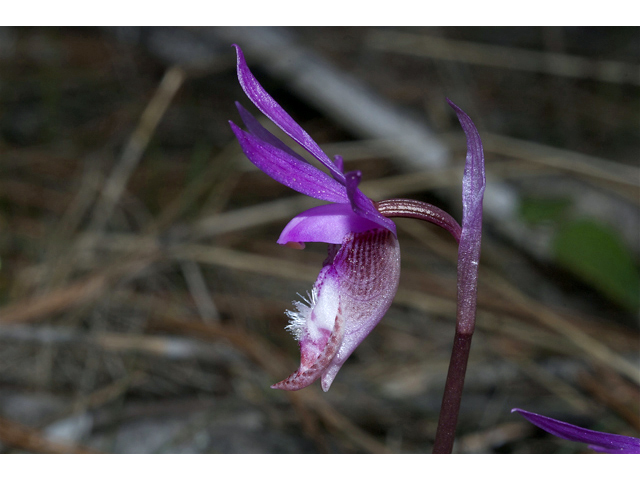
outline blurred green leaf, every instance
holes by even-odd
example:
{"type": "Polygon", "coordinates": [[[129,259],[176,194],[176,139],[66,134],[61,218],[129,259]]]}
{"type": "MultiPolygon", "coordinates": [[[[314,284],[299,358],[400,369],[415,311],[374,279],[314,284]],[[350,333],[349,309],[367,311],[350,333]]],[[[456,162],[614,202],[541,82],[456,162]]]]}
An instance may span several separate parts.
{"type": "Polygon", "coordinates": [[[610,228],[592,220],[578,220],[561,225],[557,233],[553,246],[557,261],[563,266],[574,273],[586,282],[599,290],[614,302],[630,310],[635,311],[640,307],[640,275],[636,264],[632,255],[616,232],[610,228]]]}
{"type": "Polygon", "coordinates": [[[519,208],[520,219],[528,223],[535,224],[547,221],[554,221],[560,219],[571,203],[571,198],[540,198],[526,197],[521,200],[519,208]]]}

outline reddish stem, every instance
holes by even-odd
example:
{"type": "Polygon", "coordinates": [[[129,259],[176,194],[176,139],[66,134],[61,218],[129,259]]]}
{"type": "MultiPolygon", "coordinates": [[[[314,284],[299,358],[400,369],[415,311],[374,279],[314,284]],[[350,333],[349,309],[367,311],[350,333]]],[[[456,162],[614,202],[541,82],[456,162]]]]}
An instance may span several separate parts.
{"type": "MultiPolygon", "coordinates": [[[[453,448],[466,371],[475,324],[477,289],[478,264],[480,241],[469,241],[469,238],[480,238],[479,232],[467,232],[467,240],[459,247],[458,266],[457,318],[455,335],[434,444],[433,453],[451,453],[453,448]]],[[[375,203],[377,208],[385,217],[406,217],[419,219],[433,223],[449,231],[459,244],[462,233],[460,225],[447,213],[435,206],[415,200],[403,199],[392,199],[375,203]]]]}
{"type": "Polygon", "coordinates": [[[416,200],[408,199],[392,199],[376,202],[375,205],[379,212],[386,217],[406,217],[418,219],[435,224],[445,229],[453,236],[457,243],[460,243],[461,231],[461,227],[453,217],[443,210],[430,204],[416,200]]]}
{"type": "Polygon", "coordinates": [[[433,450],[433,454],[448,454],[452,452],[455,436],[465,377],[472,338],[472,334],[464,333],[456,331],[452,351],[443,397],[435,439],[433,450]]]}

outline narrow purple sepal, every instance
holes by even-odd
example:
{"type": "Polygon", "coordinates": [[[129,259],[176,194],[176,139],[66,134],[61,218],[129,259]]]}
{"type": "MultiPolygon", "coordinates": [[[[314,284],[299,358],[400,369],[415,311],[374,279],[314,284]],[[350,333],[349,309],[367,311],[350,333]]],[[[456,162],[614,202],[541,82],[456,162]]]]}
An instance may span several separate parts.
{"type": "Polygon", "coordinates": [[[344,187],[337,181],[325,173],[307,163],[296,158],[267,142],[260,139],[254,135],[244,131],[230,121],[230,125],[240,144],[243,151],[250,161],[273,179],[294,190],[309,196],[322,200],[339,203],[347,203],[349,200],[344,187]]]}
{"type": "Polygon", "coordinates": [[[567,440],[588,444],[589,448],[602,453],[635,454],[640,454],[640,439],[621,435],[604,433],[586,429],[574,425],[520,409],[515,408],[510,411],[520,413],[524,417],[531,423],[544,430],[560,438],[567,440]]]}
{"type": "Polygon", "coordinates": [[[357,233],[379,228],[379,225],[355,213],[349,204],[338,203],[315,207],[300,213],[289,222],[282,232],[277,242],[284,245],[290,242],[298,243],[313,242],[318,242],[334,244],[342,244],[345,236],[351,232],[357,233]]]}
{"type": "Polygon", "coordinates": [[[247,65],[242,51],[239,46],[234,44],[237,54],[237,73],[240,84],[245,93],[261,112],[277,125],[281,129],[331,171],[332,175],[341,183],[344,183],[344,175],[320,148],[307,132],[295,122],[292,118],[264,89],[250,71],[247,65]]]}
{"type": "Polygon", "coordinates": [[[298,154],[278,138],[261,125],[259,121],[238,102],[235,102],[237,109],[244,124],[249,132],[260,139],[284,151],[294,157],[306,163],[308,163],[306,159],[298,154]]]}
{"type": "Polygon", "coordinates": [[[397,236],[395,223],[390,219],[381,215],[371,200],[357,188],[361,180],[362,175],[360,171],[353,171],[345,174],[346,182],[346,192],[354,212],[367,219],[390,231],[397,236]]]}

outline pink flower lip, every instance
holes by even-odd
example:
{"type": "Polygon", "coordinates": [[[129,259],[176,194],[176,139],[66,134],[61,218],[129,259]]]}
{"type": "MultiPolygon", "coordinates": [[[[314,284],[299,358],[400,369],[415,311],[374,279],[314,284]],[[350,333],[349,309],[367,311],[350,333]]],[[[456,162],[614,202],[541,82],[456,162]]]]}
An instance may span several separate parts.
{"type": "Polygon", "coordinates": [[[301,363],[299,369],[286,379],[272,386],[277,389],[296,390],[303,388],[320,379],[323,390],[327,391],[341,367],[356,348],[374,328],[386,313],[396,293],[400,275],[400,251],[398,241],[392,233],[381,228],[348,234],[340,247],[334,247],[335,253],[330,254],[314,285],[310,298],[304,302],[294,302],[297,312],[287,312],[292,321],[288,327],[299,341],[301,352],[301,363]]]}

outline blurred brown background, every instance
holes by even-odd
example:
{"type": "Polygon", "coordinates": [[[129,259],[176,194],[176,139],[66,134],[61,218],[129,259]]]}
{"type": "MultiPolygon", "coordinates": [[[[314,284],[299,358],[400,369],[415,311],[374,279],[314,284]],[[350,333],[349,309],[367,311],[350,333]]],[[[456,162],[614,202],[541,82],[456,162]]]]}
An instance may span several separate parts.
{"type": "Polygon", "coordinates": [[[295,370],[299,359],[296,342],[284,331],[291,302],[311,287],[326,254],[326,245],[309,245],[301,252],[274,243],[289,218],[315,204],[258,172],[240,152],[227,121],[239,121],[234,100],[256,112],[237,84],[233,42],[243,47],[249,65],[263,85],[330,155],[343,154],[348,170],[363,170],[363,190],[374,199],[405,197],[427,200],[460,218],[460,186],[465,153],[464,135],[445,99],[449,97],[471,115],[484,141],[488,178],[477,325],[455,451],[467,453],[587,452],[587,448],[548,436],[508,411],[516,406],[598,430],[640,436],[639,298],[640,202],[640,31],[636,28],[226,28],[0,29],[0,452],[13,452],[416,453],[431,451],[454,327],[456,249],[452,240],[432,226],[397,220],[403,259],[400,292],[385,318],[345,365],[327,394],[317,385],[292,394],[268,388],[295,370]]]}

